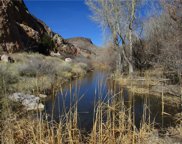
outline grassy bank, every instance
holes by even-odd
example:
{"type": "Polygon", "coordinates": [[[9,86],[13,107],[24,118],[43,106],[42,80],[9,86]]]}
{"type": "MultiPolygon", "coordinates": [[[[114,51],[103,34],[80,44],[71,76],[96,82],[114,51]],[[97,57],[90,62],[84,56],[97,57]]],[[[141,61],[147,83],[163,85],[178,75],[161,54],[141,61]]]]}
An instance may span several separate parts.
{"type": "MultiPolygon", "coordinates": [[[[37,93],[43,91],[48,88],[53,87],[53,91],[60,91],[61,84],[74,76],[83,76],[89,68],[83,63],[67,63],[58,58],[51,57],[47,57],[37,54],[28,54],[24,53],[20,54],[12,55],[16,62],[11,64],[5,63],[0,63],[1,69],[1,96],[2,98],[0,104],[0,142],[4,144],[23,144],[27,143],[44,144],[59,144],[63,143],[74,144],[86,143],[91,144],[103,143],[110,144],[118,144],[122,143],[127,144],[159,144],[170,144],[176,142],[182,142],[182,115],[180,114],[176,116],[176,126],[165,129],[163,133],[158,132],[162,129],[155,129],[155,121],[150,121],[150,111],[148,103],[144,103],[143,114],[138,128],[135,124],[135,120],[134,99],[133,99],[128,102],[129,106],[126,106],[124,102],[124,97],[122,89],[119,93],[116,91],[112,91],[112,95],[102,96],[105,97],[104,102],[101,98],[95,103],[93,125],[90,132],[83,134],[81,129],[79,129],[78,124],[79,115],[77,103],[74,103],[66,113],[62,116],[58,122],[53,120],[48,120],[48,114],[40,111],[32,112],[24,111],[20,105],[10,102],[6,97],[9,93],[19,91],[34,93],[37,93]]],[[[120,84],[123,84],[132,90],[129,95],[135,96],[135,93],[140,93],[136,91],[139,87],[139,83],[131,80],[131,77],[121,77],[121,75],[116,75],[112,78],[119,80],[110,87],[116,87],[116,83],[120,80],[120,84]]],[[[144,78],[151,79],[143,82],[142,87],[147,90],[144,94],[149,94],[148,86],[157,84],[151,78],[154,72],[150,76],[144,78]]],[[[57,93],[53,93],[53,97],[55,97],[57,93]]],[[[163,99],[161,99],[161,103],[163,103],[163,99]]],[[[71,96],[75,98],[75,95],[71,96]]],[[[71,91],[72,86],[70,86],[71,91]]]]}
{"type": "Polygon", "coordinates": [[[85,75],[89,69],[90,69],[86,63],[80,62],[65,62],[65,61],[55,57],[46,56],[39,54],[31,53],[33,54],[24,53],[20,53],[18,54],[12,54],[11,56],[15,61],[15,63],[8,63],[0,62],[1,87],[3,88],[2,84],[3,85],[8,89],[8,92],[27,92],[32,93],[37,92],[41,92],[45,90],[50,88],[55,85],[60,85],[69,80],[75,77],[77,77],[85,75]]]}
{"type": "Polygon", "coordinates": [[[157,69],[152,69],[146,70],[142,72],[134,72],[133,75],[126,75],[114,73],[111,77],[122,87],[127,88],[130,93],[132,93],[140,95],[144,95],[161,97],[163,94],[164,98],[164,101],[168,103],[173,102],[171,103],[176,104],[180,105],[181,101],[181,96],[180,98],[181,92],[181,87],[179,83],[173,84],[171,84],[173,80],[177,77],[167,78],[167,77],[165,73],[168,73],[161,68],[155,68],[157,69]],[[166,89],[169,87],[167,86],[171,86],[172,91],[170,94],[170,90],[166,92],[166,89]],[[173,88],[177,90],[174,93],[173,88]]]}

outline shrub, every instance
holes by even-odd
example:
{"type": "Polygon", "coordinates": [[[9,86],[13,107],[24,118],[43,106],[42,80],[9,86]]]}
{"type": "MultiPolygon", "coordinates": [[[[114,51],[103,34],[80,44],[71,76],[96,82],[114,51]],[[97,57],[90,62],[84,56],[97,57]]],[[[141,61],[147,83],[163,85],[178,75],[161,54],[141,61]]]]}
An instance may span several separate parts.
{"type": "Polygon", "coordinates": [[[85,63],[80,62],[80,63],[77,64],[80,68],[84,70],[88,70],[88,65],[85,63]]]}
{"type": "Polygon", "coordinates": [[[43,34],[45,35],[41,36],[41,39],[39,43],[38,47],[36,47],[32,49],[34,52],[38,52],[42,54],[48,55],[50,52],[50,50],[55,49],[55,47],[54,43],[52,39],[48,34],[43,34]]]}
{"type": "Polygon", "coordinates": [[[67,71],[65,72],[71,72],[72,68],[72,65],[69,63],[64,62],[60,64],[59,64],[58,68],[57,66],[58,71],[65,71],[63,72],[67,71]]]}
{"type": "Polygon", "coordinates": [[[19,71],[21,76],[26,76],[35,77],[37,75],[53,75],[57,72],[56,71],[54,64],[53,64],[48,61],[41,60],[41,62],[39,59],[33,58],[35,59],[32,59],[27,63],[22,66],[19,71]]]}
{"type": "Polygon", "coordinates": [[[20,72],[20,76],[22,76],[35,77],[37,73],[37,72],[35,68],[35,67],[28,65],[23,65],[20,69],[19,74],[20,72]]]}

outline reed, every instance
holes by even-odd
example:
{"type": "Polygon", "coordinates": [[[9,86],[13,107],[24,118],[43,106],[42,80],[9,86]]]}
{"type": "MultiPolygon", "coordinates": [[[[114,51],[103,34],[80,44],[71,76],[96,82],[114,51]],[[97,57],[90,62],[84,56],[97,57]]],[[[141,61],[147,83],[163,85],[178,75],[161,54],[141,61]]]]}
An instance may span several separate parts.
{"type": "MultiPolygon", "coordinates": [[[[22,111],[14,111],[10,101],[4,98],[5,103],[1,103],[2,108],[1,113],[0,130],[0,140],[2,144],[22,144],[26,143],[45,144],[63,144],[61,143],[76,144],[84,143],[93,144],[103,144],[101,143],[109,144],[113,143],[114,144],[129,144],[154,142],[163,143],[167,142],[163,139],[159,138],[158,136],[154,137],[156,130],[154,126],[155,122],[150,120],[150,102],[147,97],[144,97],[143,113],[142,118],[140,122],[140,126],[138,128],[135,123],[135,111],[134,107],[135,101],[135,93],[130,93],[128,102],[125,103],[122,86],[117,91],[116,81],[112,81],[114,82],[109,85],[113,88],[104,96],[102,92],[102,87],[106,85],[105,81],[100,81],[98,91],[95,91],[95,93],[98,97],[97,101],[95,100],[94,114],[93,121],[93,125],[90,133],[84,134],[78,126],[78,119],[79,115],[78,110],[78,103],[81,98],[78,94],[80,84],[76,83],[76,89],[73,93],[71,83],[69,86],[70,98],[70,102],[69,109],[66,108],[66,103],[65,101],[67,94],[62,96],[62,102],[64,103],[59,103],[59,105],[63,105],[63,115],[59,115],[59,121],[55,122],[53,112],[56,107],[52,106],[52,113],[51,120],[48,120],[47,115],[49,114],[39,111],[36,112],[36,116],[32,114],[22,111]]],[[[55,99],[58,92],[60,92],[63,94],[63,88],[58,87],[54,86],[52,92],[52,98],[55,99]]],[[[180,134],[182,133],[181,124],[181,120],[180,125],[176,128],[180,134]]],[[[3,96],[7,95],[6,90],[4,90],[3,96]]],[[[133,83],[132,82],[130,86],[133,87],[133,83]]],[[[149,93],[149,87],[148,88],[148,95],[149,93]]],[[[163,101],[160,102],[163,104],[163,101]]]]}

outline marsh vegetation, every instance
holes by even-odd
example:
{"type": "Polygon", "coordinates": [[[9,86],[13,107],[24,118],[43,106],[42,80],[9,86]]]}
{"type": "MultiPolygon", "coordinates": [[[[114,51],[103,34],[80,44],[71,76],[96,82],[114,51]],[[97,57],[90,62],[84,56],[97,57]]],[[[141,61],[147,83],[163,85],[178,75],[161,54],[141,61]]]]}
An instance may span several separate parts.
{"type": "Polygon", "coordinates": [[[109,73],[102,71],[88,73],[86,77],[80,78],[59,87],[54,88],[53,92],[45,102],[46,106],[45,111],[30,112],[24,111],[20,105],[16,104],[16,105],[6,99],[6,92],[1,102],[1,139],[2,143],[150,143],[165,143],[180,142],[181,130],[180,104],[174,101],[166,100],[166,96],[162,94],[159,96],[152,95],[150,92],[142,94],[135,93],[135,91],[130,92],[127,88],[120,85],[111,77],[109,77],[109,73]]]}
{"type": "MultiPolygon", "coordinates": [[[[31,52],[27,53],[23,52],[9,54],[15,62],[11,63],[0,61],[0,143],[7,144],[22,144],[26,143],[45,144],[59,144],[63,143],[78,144],[82,143],[95,144],[100,143],[115,144],[128,144],[132,143],[143,144],[161,144],[182,143],[182,90],[181,83],[182,60],[181,56],[182,52],[181,46],[182,30],[181,24],[182,20],[182,2],[179,0],[173,2],[165,1],[154,2],[145,0],[133,0],[129,1],[113,0],[87,0],[86,3],[91,10],[93,19],[101,26],[107,39],[107,43],[101,48],[96,49],[95,47],[91,50],[87,47],[82,47],[86,51],[85,56],[81,55],[82,51],[79,49],[80,53],[76,55],[77,50],[72,44],[68,43],[71,48],[75,50],[74,55],[70,61],[65,61],[66,55],[62,53],[70,48],[63,45],[65,49],[59,53],[50,37],[42,37],[40,45],[47,55],[43,55],[39,53],[31,52]],[[44,110],[27,111],[20,103],[12,101],[7,97],[16,92],[21,92],[36,95],[44,94],[48,96],[45,100],[41,98],[41,102],[46,106],[44,110]],[[49,56],[47,52],[51,49],[59,55],[54,56],[49,56]],[[145,8],[149,8],[149,12],[145,15],[140,15],[145,8]]],[[[56,42],[61,39],[63,43],[68,42],[59,37],[56,42]]]]}

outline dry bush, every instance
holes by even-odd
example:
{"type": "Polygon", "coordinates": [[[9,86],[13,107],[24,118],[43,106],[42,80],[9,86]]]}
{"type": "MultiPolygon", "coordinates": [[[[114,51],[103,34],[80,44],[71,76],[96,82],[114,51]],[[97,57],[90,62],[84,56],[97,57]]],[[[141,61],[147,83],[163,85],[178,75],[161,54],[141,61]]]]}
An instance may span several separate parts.
{"type": "Polygon", "coordinates": [[[159,16],[153,17],[148,20],[149,21],[145,23],[145,35],[147,39],[145,44],[147,52],[149,56],[150,60],[153,64],[153,65],[157,64],[161,65],[167,69],[167,70],[174,71],[181,71],[182,69],[182,64],[181,66],[182,60],[181,56],[182,54],[182,48],[181,50],[182,42],[181,40],[182,36],[182,29],[181,24],[182,14],[178,13],[182,10],[182,3],[178,3],[178,9],[174,4],[169,2],[170,1],[164,1],[167,3],[172,7],[169,11],[165,9],[163,11],[161,15],[159,16]],[[173,15],[171,14],[170,10],[176,11],[176,16],[173,12],[173,15]],[[173,18],[176,17],[175,19],[173,18]]]}
{"type": "Polygon", "coordinates": [[[114,49],[112,44],[111,43],[107,43],[103,48],[98,48],[96,54],[97,55],[93,58],[92,62],[95,67],[106,69],[113,70],[116,68],[116,51],[114,49]]]}
{"type": "Polygon", "coordinates": [[[52,63],[43,61],[35,60],[37,59],[32,59],[31,61],[23,65],[21,65],[23,66],[19,68],[20,75],[22,76],[26,76],[35,77],[37,75],[54,75],[56,72],[55,67],[52,63]]]}

